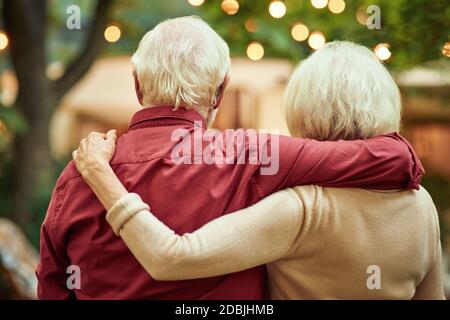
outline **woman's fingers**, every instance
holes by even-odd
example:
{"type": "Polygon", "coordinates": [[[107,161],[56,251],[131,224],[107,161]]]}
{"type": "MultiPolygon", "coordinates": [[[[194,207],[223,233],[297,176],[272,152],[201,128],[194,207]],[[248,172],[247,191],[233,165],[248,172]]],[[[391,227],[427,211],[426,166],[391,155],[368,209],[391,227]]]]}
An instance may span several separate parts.
{"type": "Polygon", "coordinates": [[[116,140],[117,139],[116,130],[110,130],[106,133],[92,132],[85,138],[81,140],[78,149],[72,152],[72,157],[77,168],[80,173],[85,176],[91,168],[95,168],[99,164],[109,163],[114,153],[116,140]]]}
{"type": "Polygon", "coordinates": [[[90,132],[88,136],[88,140],[89,138],[93,139],[91,138],[96,138],[100,137],[105,139],[106,138],[106,134],[104,133],[97,132],[93,131],[94,132],[90,132]]]}
{"type": "Polygon", "coordinates": [[[113,153],[114,155],[115,148],[116,138],[117,140],[116,130],[109,130],[106,135],[106,143],[110,151],[112,157],[113,153]]]}
{"type": "Polygon", "coordinates": [[[81,140],[79,146],[77,150],[77,155],[81,155],[81,157],[84,153],[87,147],[88,143],[88,139],[86,138],[85,138],[81,140]]]}
{"type": "Polygon", "coordinates": [[[114,129],[110,130],[106,133],[106,140],[110,143],[111,143],[115,144],[117,137],[116,130],[114,129]]]}

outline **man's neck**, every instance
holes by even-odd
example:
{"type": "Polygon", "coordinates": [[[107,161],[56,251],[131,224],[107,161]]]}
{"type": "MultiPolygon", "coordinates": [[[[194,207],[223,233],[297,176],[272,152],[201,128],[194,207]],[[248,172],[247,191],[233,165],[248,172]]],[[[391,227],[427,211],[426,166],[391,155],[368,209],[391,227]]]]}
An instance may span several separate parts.
{"type": "Polygon", "coordinates": [[[175,106],[171,106],[162,104],[154,104],[152,105],[146,106],[142,106],[143,109],[149,108],[162,107],[171,107],[174,111],[180,109],[192,110],[200,114],[205,121],[208,127],[211,127],[216,117],[218,110],[218,108],[210,108],[196,107],[198,108],[191,107],[191,108],[180,106],[177,109],[175,106]]]}

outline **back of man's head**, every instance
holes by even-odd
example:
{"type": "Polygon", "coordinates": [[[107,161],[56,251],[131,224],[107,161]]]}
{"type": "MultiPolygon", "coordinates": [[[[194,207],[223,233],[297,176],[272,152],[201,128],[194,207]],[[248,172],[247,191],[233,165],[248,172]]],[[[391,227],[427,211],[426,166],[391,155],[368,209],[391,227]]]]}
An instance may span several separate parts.
{"type": "Polygon", "coordinates": [[[141,102],[144,107],[163,105],[193,109],[206,117],[210,108],[215,105],[219,88],[223,82],[230,66],[229,48],[224,40],[205,22],[197,17],[190,16],[171,19],[158,24],[155,28],[145,34],[132,58],[132,62],[139,84],[142,97],[141,102]]]}

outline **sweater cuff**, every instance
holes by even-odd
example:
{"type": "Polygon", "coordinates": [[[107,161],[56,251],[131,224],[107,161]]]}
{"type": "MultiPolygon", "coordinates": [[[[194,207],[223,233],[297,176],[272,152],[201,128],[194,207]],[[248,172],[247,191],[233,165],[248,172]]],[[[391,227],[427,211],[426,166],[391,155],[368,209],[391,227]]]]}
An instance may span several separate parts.
{"type": "Polygon", "coordinates": [[[110,224],[116,235],[120,236],[120,231],[126,222],[139,212],[143,210],[150,210],[150,208],[147,204],[143,202],[138,194],[132,193],[128,193],[121,197],[107,213],[106,218],[107,222],[110,224]]]}

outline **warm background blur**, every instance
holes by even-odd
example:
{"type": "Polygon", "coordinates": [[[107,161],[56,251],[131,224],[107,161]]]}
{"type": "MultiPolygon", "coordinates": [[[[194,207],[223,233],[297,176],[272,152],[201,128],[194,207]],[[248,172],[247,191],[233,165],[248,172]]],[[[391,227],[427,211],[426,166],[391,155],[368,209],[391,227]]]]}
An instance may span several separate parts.
{"type": "Polygon", "coordinates": [[[385,62],[401,88],[404,108],[403,133],[413,144],[424,163],[427,173],[423,183],[435,201],[440,217],[448,286],[450,251],[450,7],[449,0],[286,0],[282,1],[260,0],[122,0],[2,0],[0,6],[0,298],[33,298],[35,285],[34,271],[39,241],[39,231],[56,178],[69,159],[71,152],[88,132],[116,128],[123,134],[132,115],[138,108],[131,76],[130,57],[144,33],[166,18],[193,14],[203,17],[229,43],[232,55],[231,81],[215,126],[221,129],[241,127],[276,129],[287,134],[281,107],[282,94],[294,66],[325,42],[337,39],[354,41],[373,48],[379,59],[385,62]],[[365,22],[377,22],[367,9],[370,4],[380,6],[381,29],[369,29],[365,22]]]}

